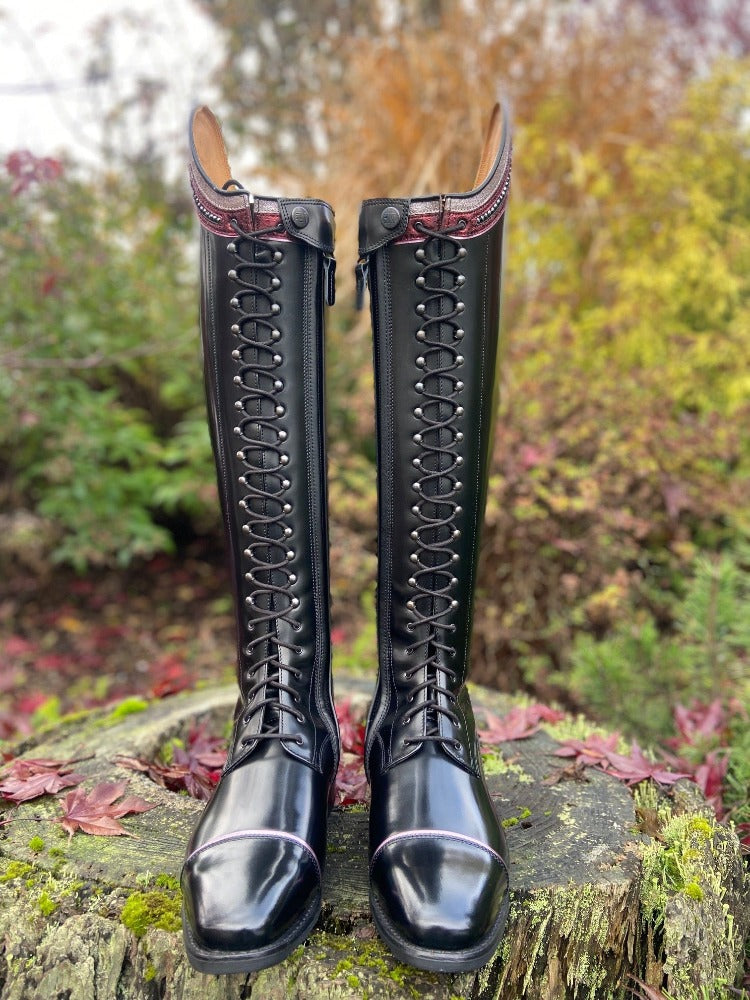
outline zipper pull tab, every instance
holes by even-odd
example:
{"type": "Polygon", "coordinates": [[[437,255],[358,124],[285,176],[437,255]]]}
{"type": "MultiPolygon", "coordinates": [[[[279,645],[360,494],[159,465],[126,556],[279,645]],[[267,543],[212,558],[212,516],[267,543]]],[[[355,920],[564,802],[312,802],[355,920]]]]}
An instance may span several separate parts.
{"type": "Polygon", "coordinates": [[[329,306],[333,305],[335,301],[335,284],[336,262],[334,256],[324,256],[323,261],[323,266],[325,285],[326,301],[329,306]]]}
{"type": "Polygon", "coordinates": [[[363,258],[355,265],[356,291],[356,310],[361,311],[364,306],[364,297],[365,287],[369,285],[369,262],[367,258],[363,258]]]}

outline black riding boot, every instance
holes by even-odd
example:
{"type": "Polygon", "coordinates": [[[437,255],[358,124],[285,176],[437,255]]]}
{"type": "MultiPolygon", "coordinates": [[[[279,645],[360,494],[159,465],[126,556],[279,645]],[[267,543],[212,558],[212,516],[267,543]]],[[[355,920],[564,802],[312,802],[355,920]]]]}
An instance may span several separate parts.
{"type": "Polygon", "coordinates": [[[227,763],[217,787],[193,833],[182,872],[185,948],[193,966],[203,972],[224,973],[259,969],[282,960],[311,932],[319,915],[328,812],[339,753],[338,729],[332,702],[329,637],[329,597],[323,389],[323,319],[325,298],[333,298],[333,214],[329,205],[316,200],[254,197],[231,178],[219,125],[204,106],[192,114],[190,179],[201,228],[201,324],[208,411],[237,610],[239,697],[227,763]]]}
{"type": "Polygon", "coordinates": [[[365,201],[360,214],[360,287],[369,279],[374,332],[378,449],[379,536],[378,622],[379,678],[368,722],[366,760],[372,790],[370,820],[371,907],[378,931],[398,958],[423,969],[454,971],[474,969],[490,960],[502,936],[509,906],[506,844],[483,779],[473,714],[466,686],[475,580],[494,423],[502,235],[510,172],[510,139],[504,118],[496,107],[474,189],[465,194],[365,201]]]}

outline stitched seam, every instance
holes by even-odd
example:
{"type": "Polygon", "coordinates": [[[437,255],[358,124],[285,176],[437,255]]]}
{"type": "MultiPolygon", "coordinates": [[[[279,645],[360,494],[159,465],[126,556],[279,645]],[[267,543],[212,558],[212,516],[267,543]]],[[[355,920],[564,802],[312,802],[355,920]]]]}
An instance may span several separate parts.
{"type": "Polygon", "coordinates": [[[391,368],[389,363],[392,351],[392,320],[390,275],[387,248],[374,261],[377,277],[377,295],[373,297],[373,329],[380,387],[378,392],[379,418],[384,414],[388,422],[387,432],[382,422],[378,431],[378,456],[381,466],[388,465],[388,476],[384,467],[378,467],[379,513],[384,509],[383,524],[378,523],[378,547],[385,557],[379,560],[376,616],[378,620],[377,636],[379,645],[381,635],[385,632],[383,656],[378,668],[378,684],[379,704],[377,716],[373,718],[371,732],[366,749],[366,757],[369,761],[375,739],[379,739],[384,752],[384,767],[388,766],[392,759],[390,738],[387,747],[378,729],[390,709],[392,674],[392,646],[390,624],[391,599],[390,594],[392,568],[393,504],[392,492],[386,503],[385,483],[392,484],[393,459],[392,436],[392,422],[394,387],[391,368]],[[384,382],[388,392],[388,406],[383,406],[384,382]],[[374,313],[377,298],[377,323],[374,313]],[[381,676],[387,669],[388,677],[381,676]]]}
{"type": "Polygon", "coordinates": [[[507,871],[507,865],[501,855],[488,845],[476,839],[450,831],[436,830],[414,830],[389,836],[380,844],[373,854],[370,864],[370,871],[374,867],[376,860],[383,851],[392,844],[396,844],[409,840],[416,840],[433,839],[448,840],[468,846],[474,847],[485,852],[494,860],[498,860],[507,871]]]}
{"type": "Polygon", "coordinates": [[[232,842],[246,840],[282,840],[300,847],[308,853],[314,862],[319,880],[321,876],[320,864],[314,851],[310,845],[300,837],[281,830],[267,829],[269,830],[245,831],[239,831],[229,834],[219,836],[208,841],[193,851],[186,857],[183,867],[200,854],[213,847],[232,842]]]}
{"type": "MultiPolygon", "coordinates": [[[[303,341],[304,349],[304,368],[311,377],[304,377],[304,413],[306,468],[309,500],[308,521],[309,542],[311,555],[313,602],[316,627],[315,636],[315,653],[313,666],[314,676],[308,692],[308,705],[311,721],[313,717],[313,686],[319,694],[322,635],[322,625],[320,613],[320,585],[318,560],[321,554],[317,545],[317,493],[314,489],[313,480],[313,463],[316,457],[315,437],[308,441],[307,429],[311,426],[311,415],[314,415],[314,402],[311,398],[314,390],[312,375],[312,322],[316,319],[311,314],[311,304],[310,300],[311,284],[310,277],[311,251],[305,249],[304,255],[303,341]]],[[[318,754],[317,739],[317,728],[313,723],[313,761],[318,754]]],[[[313,265],[317,265],[317,254],[312,261],[313,265]]]]}

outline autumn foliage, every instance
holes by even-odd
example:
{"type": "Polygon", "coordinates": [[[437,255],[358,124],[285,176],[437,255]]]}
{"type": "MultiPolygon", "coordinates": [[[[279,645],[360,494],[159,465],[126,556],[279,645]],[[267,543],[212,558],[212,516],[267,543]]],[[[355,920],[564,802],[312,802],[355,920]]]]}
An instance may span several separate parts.
{"type": "MultiPolygon", "coordinates": [[[[337,666],[374,667],[373,591],[376,551],[376,482],[370,325],[352,304],[358,204],[363,197],[466,189],[472,182],[486,117],[497,94],[507,100],[514,123],[515,154],[507,235],[501,388],[475,616],[473,679],[587,712],[645,743],[679,738],[687,769],[738,823],[749,823],[750,725],[730,703],[750,702],[747,664],[750,646],[750,447],[747,433],[750,342],[750,64],[746,5],[663,0],[408,2],[320,1],[314,4],[203,0],[202,6],[224,30],[226,57],[218,82],[230,149],[250,150],[258,176],[241,178],[252,188],[329,198],[337,211],[338,304],[329,317],[327,373],[333,612],[337,666]],[[690,716],[718,703],[724,720],[698,738],[690,716]]],[[[15,151],[5,159],[0,185],[6,217],[1,242],[0,453],[0,570],[48,581],[55,566],[138,566],[220,532],[198,359],[192,208],[187,192],[153,171],[110,168],[92,180],[74,165],[15,151]]],[[[206,794],[214,767],[188,749],[168,761],[139,763],[165,784],[190,780],[206,794]]],[[[25,635],[6,638],[0,652],[15,667],[67,670],[71,659],[25,635]]],[[[182,662],[164,656],[150,690],[163,695],[188,684],[182,662]]],[[[363,787],[354,757],[341,795],[357,798],[363,787]]],[[[105,632],[93,645],[115,652],[119,634],[105,632]]],[[[13,713],[0,714],[0,732],[13,732],[13,713]]],[[[538,725],[518,716],[503,725],[538,725]]]]}

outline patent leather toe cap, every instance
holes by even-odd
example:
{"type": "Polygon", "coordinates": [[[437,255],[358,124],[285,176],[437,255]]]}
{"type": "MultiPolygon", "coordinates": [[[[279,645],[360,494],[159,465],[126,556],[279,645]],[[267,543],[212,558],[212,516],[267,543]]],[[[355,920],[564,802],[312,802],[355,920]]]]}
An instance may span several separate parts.
{"type": "Polygon", "coordinates": [[[375,852],[371,873],[373,901],[393,932],[397,934],[405,945],[436,952],[463,952],[473,949],[496,933],[498,920],[508,895],[508,875],[504,860],[491,849],[442,835],[395,837],[375,852]]]}
{"type": "Polygon", "coordinates": [[[186,861],[182,873],[182,886],[186,917],[193,937],[201,948],[225,952],[253,952],[276,945],[285,938],[296,934],[300,923],[308,921],[312,910],[320,904],[320,869],[313,852],[299,840],[254,835],[221,838],[193,852],[186,861]]]}

